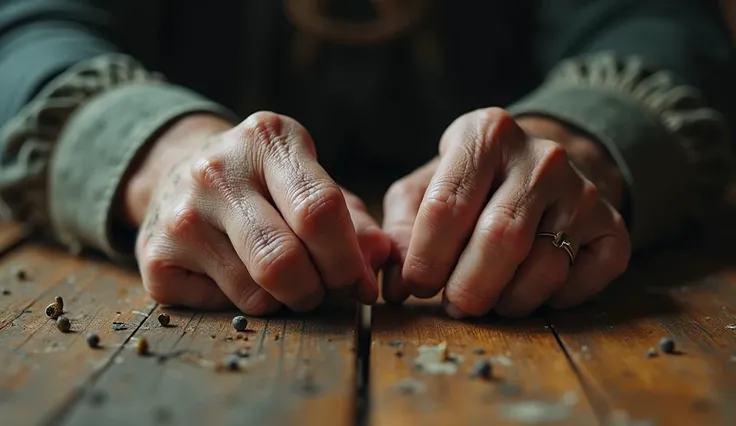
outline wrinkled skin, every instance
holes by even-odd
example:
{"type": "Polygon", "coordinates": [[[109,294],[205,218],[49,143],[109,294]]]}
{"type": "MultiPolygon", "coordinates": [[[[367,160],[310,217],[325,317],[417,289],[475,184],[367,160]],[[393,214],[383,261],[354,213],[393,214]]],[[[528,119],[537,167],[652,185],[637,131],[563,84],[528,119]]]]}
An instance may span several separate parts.
{"type": "Polygon", "coordinates": [[[377,300],[376,271],[385,266],[383,297],[398,303],[410,295],[429,298],[444,290],[443,302],[451,317],[480,316],[492,310],[506,316],[523,316],[545,303],[557,308],[578,304],[598,292],[626,269],[631,249],[625,225],[615,207],[620,201],[620,175],[599,146],[553,122],[532,118],[515,121],[503,110],[491,108],[471,112],[455,120],[442,137],[437,158],[391,186],[385,197],[383,230],[368,214],[362,202],[331,179],[317,161],[314,144],[306,129],[293,119],[270,112],[256,113],[235,127],[213,116],[191,116],[181,120],[160,136],[126,182],[123,195],[124,219],[139,230],[136,251],[146,291],[159,303],[218,309],[233,305],[249,315],[264,315],[285,306],[298,311],[309,311],[328,298],[354,297],[367,304],[377,300]],[[549,238],[535,238],[536,233],[561,231],[568,232],[578,259],[571,265],[565,252],[553,246],[549,238]]]}

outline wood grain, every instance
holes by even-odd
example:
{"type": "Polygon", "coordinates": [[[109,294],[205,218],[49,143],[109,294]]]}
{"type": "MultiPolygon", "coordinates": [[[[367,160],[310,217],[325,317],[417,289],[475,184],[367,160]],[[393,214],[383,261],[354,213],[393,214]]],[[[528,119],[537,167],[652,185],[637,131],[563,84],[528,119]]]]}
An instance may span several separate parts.
{"type": "Polygon", "coordinates": [[[580,308],[551,314],[550,321],[575,365],[602,422],[640,421],[644,424],[732,424],[736,416],[736,343],[736,284],[736,268],[725,266],[734,258],[715,251],[698,252],[690,251],[665,254],[634,266],[626,277],[598,300],[580,308]],[[682,354],[645,357],[645,350],[658,347],[659,338],[672,336],[682,354]]]}
{"type": "Polygon", "coordinates": [[[138,276],[102,262],[74,258],[64,253],[40,245],[28,245],[7,255],[0,263],[0,276],[9,276],[20,264],[29,276],[21,282],[12,281],[12,294],[4,300],[0,320],[0,361],[4,367],[0,371],[0,419],[12,419],[15,424],[39,424],[54,423],[78,398],[80,389],[112,362],[121,347],[132,334],[142,319],[140,313],[150,311],[153,305],[144,297],[138,276]],[[54,321],[47,318],[43,309],[58,295],[65,299],[64,309],[72,324],[72,333],[61,333],[56,327],[54,321]],[[91,330],[96,332],[101,336],[102,348],[94,350],[87,346],[84,335],[91,330]],[[110,327],[113,320],[129,323],[128,330],[115,332],[110,327]]]}
{"type": "Polygon", "coordinates": [[[173,327],[161,327],[156,319],[158,311],[146,321],[120,357],[87,392],[92,398],[75,407],[65,424],[74,425],[172,424],[181,425],[351,425],[354,419],[353,330],[354,309],[332,308],[311,315],[273,317],[266,319],[250,318],[247,333],[237,333],[230,324],[235,312],[205,313],[182,310],[169,310],[173,327]],[[249,355],[241,359],[240,371],[229,371],[222,368],[226,357],[240,349],[249,355]],[[154,356],[140,357],[133,351],[134,339],[145,338],[150,344],[154,356]],[[104,403],[95,402],[102,394],[104,403]]]}
{"type": "Polygon", "coordinates": [[[460,322],[447,317],[439,307],[439,302],[412,300],[402,307],[380,305],[374,308],[372,334],[370,425],[377,425],[470,425],[534,423],[583,425],[595,424],[596,420],[576,377],[553,335],[540,317],[511,321],[491,318],[484,322],[460,322]],[[445,341],[450,353],[460,356],[457,374],[433,374],[414,367],[420,345],[436,345],[445,341]],[[492,359],[495,379],[488,381],[468,377],[476,361],[484,357],[492,359]],[[476,349],[484,349],[485,355],[474,354],[476,349]],[[404,356],[396,356],[399,349],[404,356]]]}

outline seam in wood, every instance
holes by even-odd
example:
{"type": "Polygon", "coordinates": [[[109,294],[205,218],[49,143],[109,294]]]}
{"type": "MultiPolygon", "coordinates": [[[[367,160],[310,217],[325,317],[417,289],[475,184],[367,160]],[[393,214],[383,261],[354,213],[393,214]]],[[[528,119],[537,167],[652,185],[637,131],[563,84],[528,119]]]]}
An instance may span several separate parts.
{"type": "MultiPolygon", "coordinates": [[[[141,327],[145,324],[146,320],[142,320],[124,341],[111,355],[101,367],[94,371],[92,373],[83,384],[70,393],[70,397],[60,405],[58,409],[52,410],[47,419],[39,423],[43,425],[53,426],[63,424],[69,415],[81,400],[87,390],[92,387],[95,383],[113,364],[116,359],[135,335],[137,334],[141,327]]],[[[158,308],[158,304],[154,304],[147,313],[147,319],[158,308]]]]}
{"type": "Polygon", "coordinates": [[[354,424],[358,426],[364,426],[369,423],[370,403],[370,360],[372,333],[372,306],[358,304],[356,309],[355,342],[355,394],[353,398],[354,424]]]}
{"type": "Polygon", "coordinates": [[[608,407],[603,407],[600,400],[596,396],[590,385],[584,377],[579,368],[573,359],[566,345],[557,331],[553,323],[549,320],[548,316],[545,315],[544,319],[547,326],[552,333],[554,337],[565,357],[571,369],[574,373],[584,392],[586,397],[590,403],[593,412],[599,425],[603,425],[606,424],[606,412],[608,411],[608,407]]]}

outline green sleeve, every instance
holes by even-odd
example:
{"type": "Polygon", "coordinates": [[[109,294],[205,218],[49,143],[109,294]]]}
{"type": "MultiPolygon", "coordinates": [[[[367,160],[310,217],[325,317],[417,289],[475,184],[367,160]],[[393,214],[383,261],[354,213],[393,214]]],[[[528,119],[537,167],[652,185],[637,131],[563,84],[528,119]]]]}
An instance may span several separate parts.
{"type": "Polygon", "coordinates": [[[729,126],[733,124],[734,110],[729,99],[735,92],[736,61],[729,34],[715,2],[708,0],[549,0],[537,2],[536,13],[535,55],[538,68],[548,76],[541,86],[509,108],[515,115],[539,115],[551,117],[590,135],[608,149],[621,171],[626,183],[629,203],[625,216],[636,249],[673,238],[705,219],[720,203],[731,169],[729,126]]]}

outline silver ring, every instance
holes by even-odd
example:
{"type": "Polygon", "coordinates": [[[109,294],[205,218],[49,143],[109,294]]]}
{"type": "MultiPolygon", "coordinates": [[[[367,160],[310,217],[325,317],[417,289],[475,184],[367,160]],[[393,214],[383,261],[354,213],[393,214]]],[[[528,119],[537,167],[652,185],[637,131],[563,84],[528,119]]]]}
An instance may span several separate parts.
{"type": "Polygon", "coordinates": [[[555,247],[564,249],[568,255],[570,259],[570,265],[574,262],[576,256],[573,250],[572,245],[567,234],[561,231],[556,233],[546,232],[537,233],[537,237],[549,237],[553,239],[552,243],[555,247]]]}

